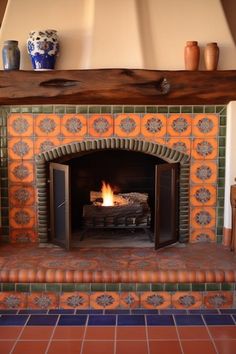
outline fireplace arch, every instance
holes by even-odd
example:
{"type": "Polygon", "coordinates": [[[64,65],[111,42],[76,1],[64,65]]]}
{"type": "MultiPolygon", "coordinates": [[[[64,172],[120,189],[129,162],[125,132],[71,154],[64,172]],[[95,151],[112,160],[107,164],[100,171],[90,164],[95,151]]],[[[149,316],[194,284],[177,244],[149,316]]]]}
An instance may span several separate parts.
{"type": "Polygon", "coordinates": [[[97,139],[80,141],[60,146],[39,154],[35,157],[36,163],[36,184],[38,196],[38,235],[41,243],[48,242],[48,214],[47,187],[47,163],[55,161],[66,156],[78,156],[86,152],[90,152],[99,150],[116,149],[139,152],[155,156],[169,163],[179,163],[180,167],[180,179],[179,183],[180,187],[179,208],[179,242],[187,242],[189,239],[189,185],[190,163],[190,157],[182,152],[175,150],[154,142],[148,142],[140,139],[114,138],[108,138],[106,139],[97,139]]]}

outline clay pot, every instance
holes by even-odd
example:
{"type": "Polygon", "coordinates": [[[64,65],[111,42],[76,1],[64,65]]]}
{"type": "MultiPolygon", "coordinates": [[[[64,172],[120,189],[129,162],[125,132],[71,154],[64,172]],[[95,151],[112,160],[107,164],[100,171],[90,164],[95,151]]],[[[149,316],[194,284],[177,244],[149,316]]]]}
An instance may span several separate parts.
{"type": "Polygon", "coordinates": [[[219,58],[219,49],[217,45],[218,44],[214,42],[212,43],[208,43],[205,48],[204,53],[204,58],[206,70],[213,71],[217,69],[218,62],[219,58]]]}
{"type": "Polygon", "coordinates": [[[197,41],[187,41],[186,44],[184,53],[185,65],[185,69],[187,70],[194,71],[198,70],[200,54],[200,50],[197,41]]]}

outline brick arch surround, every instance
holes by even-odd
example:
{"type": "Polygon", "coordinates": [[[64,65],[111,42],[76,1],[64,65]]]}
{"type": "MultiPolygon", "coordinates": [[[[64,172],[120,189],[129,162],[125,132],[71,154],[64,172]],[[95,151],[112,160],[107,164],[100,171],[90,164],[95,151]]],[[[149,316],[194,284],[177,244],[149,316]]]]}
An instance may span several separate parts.
{"type": "Polygon", "coordinates": [[[45,152],[41,153],[36,156],[36,183],[38,194],[38,234],[40,242],[48,242],[48,216],[47,193],[47,163],[68,155],[78,155],[86,151],[93,151],[111,149],[116,149],[140,152],[158,157],[169,163],[180,163],[180,186],[179,209],[179,242],[187,242],[189,239],[189,186],[190,164],[190,156],[160,144],[152,142],[148,142],[143,140],[120,138],[107,138],[105,139],[96,139],[79,142],[75,142],[57,147],[45,152]]]}

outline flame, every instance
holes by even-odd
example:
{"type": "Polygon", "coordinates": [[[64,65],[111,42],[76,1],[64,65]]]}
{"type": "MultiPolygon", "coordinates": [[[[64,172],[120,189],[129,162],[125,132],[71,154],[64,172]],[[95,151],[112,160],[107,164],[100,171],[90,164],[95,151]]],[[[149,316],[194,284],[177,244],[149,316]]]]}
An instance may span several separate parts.
{"type": "Polygon", "coordinates": [[[102,182],[102,194],[103,202],[102,206],[113,206],[114,204],[114,198],[112,189],[108,183],[102,182]]]}

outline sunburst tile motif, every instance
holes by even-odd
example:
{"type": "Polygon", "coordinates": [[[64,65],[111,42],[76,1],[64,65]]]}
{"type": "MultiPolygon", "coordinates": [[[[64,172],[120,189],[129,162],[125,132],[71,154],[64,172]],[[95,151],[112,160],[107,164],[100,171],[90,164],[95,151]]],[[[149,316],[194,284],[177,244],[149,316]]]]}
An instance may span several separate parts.
{"type": "Polygon", "coordinates": [[[167,133],[171,136],[173,137],[178,136],[182,136],[180,137],[186,136],[186,137],[191,135],[191,116],[188,114],[171,114],[168,119],[167,122],[167,133]]]}
{"type": "Polygon", "coordinates": [[[152,309],[160,309],[167,308],[170,306],[171,302],[171,295],[167,292],[145,292],[141,294],[141,307],[152,309]]]}
{"type": "Polygon", "coordinates": [[[111,115],[107,114],[93,114],[89,119],[89,135],[92,137],[108,137],[112,135],[114,131],[113,128],[113,118],[111,115]]]}
{"type": "Polygon", "coordinates": [[[60,132],[60,117],[54,114],[40,114],[36,117],[35,122],[35,131],[36,135],[40,137],[45,136],[57,136],[60,132]]]}
{"type": "Polygon", "coordinates": [[[201,293],[197,292],[178,292],[172,295],[172,305],[174,308],[181,309],[193,309],[200,308],[202,305],[203,301],[201,293]]]}
{"type": "Polygon", "coordinates": [[[33,133],[33,119],[32,115],[28,114],[10,114],[8,118],[8,132],[9,136],[31,136],[33,133]]]}
{"type": "Polygon", "coordinates": [[[191,211],[191,222],[193,227],[196,228],[211,228],[215,226],[216,218],[215,208],[207,207],[203,208],[197,207],[191,211]]]}
{"type": "Polygon", "coordinates": [[[193,135],[196,137],[206,136],[211,137],[216,137],[218,133],[219,129],[219,119],[218,115],[214,114],[196,114],[193,119],[193,129],[192,127],[193,135]]]}
{"type": "Polygon", "coordinates": [[[166,116],[162,114],[145,114],[141,120],[141,133],[146,137],[163,137],[166,133],[166,116]]]}
{"type": "Polygon", "coordinates": [[[80,137],[84,136],[87,132],[87,121],[86,116],[79,114],[66,114],[62,117],[61,124],[61,130],[62,134],[66,137],[74,136],[76,137],[80,137]]]}
{"type": "Polygon", "coordinates": [[[126,137],[136,136],[140,134],[140,117],[138,114],[134,114],[130,113],[131,114],[119,114],[114,120],[114,127],[115,131],[114,131],[117,136],[126,137]]]}

